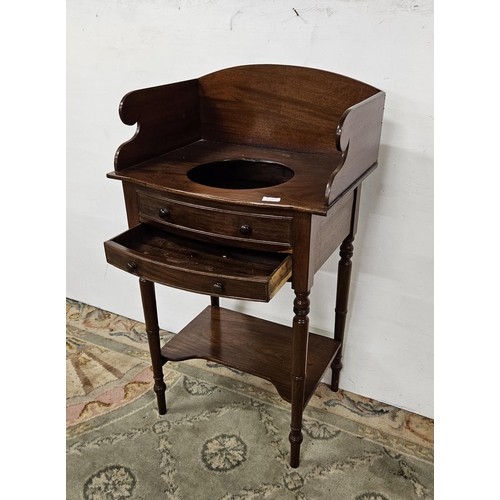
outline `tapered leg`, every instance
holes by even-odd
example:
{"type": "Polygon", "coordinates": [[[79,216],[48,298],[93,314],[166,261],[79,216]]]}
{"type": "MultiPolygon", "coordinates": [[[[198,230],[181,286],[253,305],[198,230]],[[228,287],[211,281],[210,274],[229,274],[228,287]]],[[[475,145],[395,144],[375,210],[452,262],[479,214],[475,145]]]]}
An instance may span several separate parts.
{"type": "Polygon", "coordinates": [[[342,243],[340,247],[340,260],[338,266],[337,291],[335,314],[335,321],[334,336],[335,340],[341,342],[341,346],[331,365],[332,371],[331,391],[338,392],[340,372],[342,368],[342,355],[346,320],[348,309],[348,303],[350,283],[352,264],[351,259],[353,255],[354,246],[353,248],[354,235],[350,234],[342,243]]]}
{"type": "Polygon", "coordinates": [[[140,288],[144,313],[149,347],[152,364],[154,380],[154,389],[157,399],[159,414],[162,415],[167,412],[165,395],[166,387],[163,377],[163,362],[160,349],[161,349],[160,343],[159,330],[155,292],[153,282],[140,278],[140,288]]]}
{"type": "Polygon", "coordinates": [[[292,361],[291,400],[291,431],[289,435],[289,440],[291,444],[290,466],[296,469],[299,465],[300,459],[300,446],[303,439],[302,430],[302,420],[304,405],[308,343],[309,329],[309,321],[308,317],[309,311],[309,291],[305,292],[297,292],[296,290],[294,304],[293,335],[292,345],[293,353],[292,361]]]}

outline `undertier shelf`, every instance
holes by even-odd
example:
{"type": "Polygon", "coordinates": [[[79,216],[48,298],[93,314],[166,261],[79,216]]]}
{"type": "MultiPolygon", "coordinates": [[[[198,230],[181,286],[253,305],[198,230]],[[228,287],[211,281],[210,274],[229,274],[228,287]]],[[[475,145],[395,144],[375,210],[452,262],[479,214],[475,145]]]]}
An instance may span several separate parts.
{"type": "MultiPolygon", "coordinates": [[[[282,398],[291,403],[292,332],[292,328],[219,307],[208,306],[190,323],[161,348],[161,353],[165,361],[179,361],[196,358],[206,359],[265,379],[273,384],[282,398]]],[[[306,405],[339,348],[341,343],[330,338],[310,333],[309,335],[307,373],[305,392],[305,403],[306,405]]]]}

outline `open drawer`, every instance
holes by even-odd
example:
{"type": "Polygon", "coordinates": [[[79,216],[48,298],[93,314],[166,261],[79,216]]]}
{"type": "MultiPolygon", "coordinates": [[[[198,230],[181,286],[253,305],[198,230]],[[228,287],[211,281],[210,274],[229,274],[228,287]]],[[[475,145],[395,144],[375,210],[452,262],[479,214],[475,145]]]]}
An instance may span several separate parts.
{"type": "Polygon", "coordinates": [[[172,234],[144,224],[140,224],[104,243],[108,263],[137,276],[162,284],[198,293],[233,298],[268,302],[289,278],[292,271],[292,255],[285,253],[263,252],[205,243],[172,234]]]}

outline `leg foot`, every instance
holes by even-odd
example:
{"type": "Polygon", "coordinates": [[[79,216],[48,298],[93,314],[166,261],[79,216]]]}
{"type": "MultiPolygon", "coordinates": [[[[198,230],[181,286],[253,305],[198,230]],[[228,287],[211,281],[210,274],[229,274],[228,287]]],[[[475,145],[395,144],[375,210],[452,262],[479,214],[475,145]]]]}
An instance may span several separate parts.
{"type": "Polygon", "coordinates": [[[291,444],[290,453],[290,466],[293,468],[298,468],[300,463],[300,446],[303,440],[303,436],[300,428],[298,429],[294,429],[292,428],[289,436],[289,440],[291,444]]]}
{"type": "Polygon", "coordinates": [[[338,361],[336,356],[331,365],[332,370],[332,374],[331,385],[330,387],[333,392],[337,392],[339,388],[339,384],[340,372],[342,368],[342,364],[340,360],[341,359],[341,355],[340,355],[338,361]]]}

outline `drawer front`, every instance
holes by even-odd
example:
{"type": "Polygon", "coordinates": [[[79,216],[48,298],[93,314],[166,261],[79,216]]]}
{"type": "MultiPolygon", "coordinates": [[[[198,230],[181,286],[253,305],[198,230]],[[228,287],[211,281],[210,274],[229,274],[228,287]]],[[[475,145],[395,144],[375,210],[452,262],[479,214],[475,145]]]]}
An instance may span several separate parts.
{"type": "Polygon", "coordinates": [[[291,274],[291,256],[286,254],[272,255],[247,251],[240,251],[217,245],[211,245],[206,254],[202,249],[203,247],[191,240],[166,233],[162,231],[140,225],[105,243],[106,260],[109,264],[142,278],[169,286],[208,295],[268,302],[287,280],[291,274]],[[245,266],[249,266],[249,273],[244,272],[245,266]]]}
{"type": "Polygon", "coordinates": [[[254,242],[267,243],[285,248],[291,248],[291,237],[292,217],[286,217],[256,214],[223,210],[211,207],[199,206],[159,197],[151,196],[138,191],[139,217],[142,223],[152,221],[163,225],[238,242],[254,242]]]}

